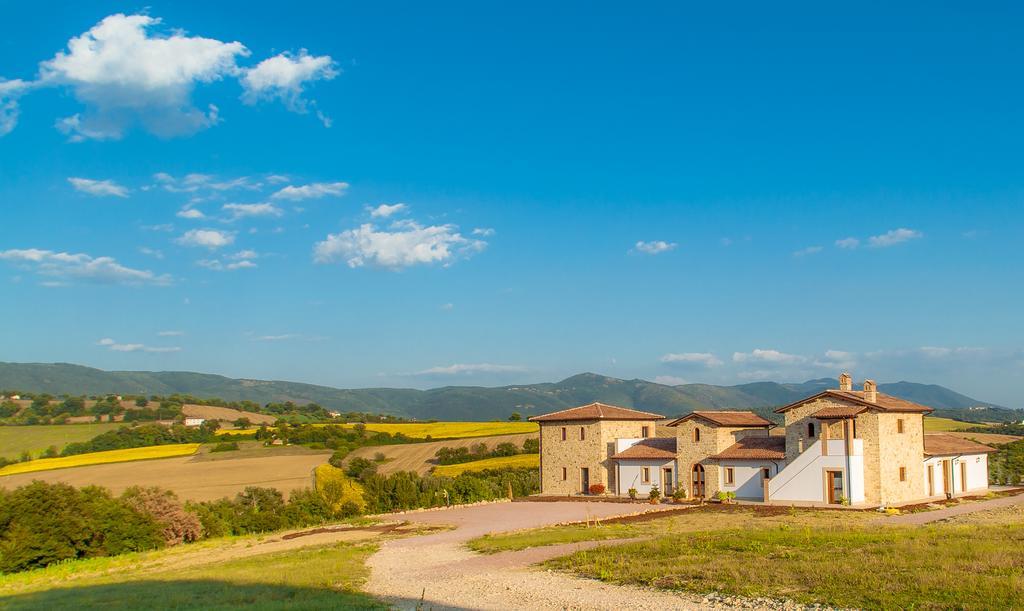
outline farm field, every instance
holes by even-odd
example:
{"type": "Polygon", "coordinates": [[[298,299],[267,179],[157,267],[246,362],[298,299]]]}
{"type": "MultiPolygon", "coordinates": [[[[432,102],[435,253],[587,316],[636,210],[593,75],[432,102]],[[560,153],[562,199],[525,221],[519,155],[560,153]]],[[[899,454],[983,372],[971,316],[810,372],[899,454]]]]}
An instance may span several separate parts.
{"type": "Polygon", "coordinates": [[[421,475],[425,474],[437,464],[434,462],[437,451],[443,447],[469,447],[483,442],[490,448],[504,442],[510,442],[521,447],[525,440],[538,437],[536,432],[527,434],[503,435],[483,438],[477,437],[441,441],[394,445],[365,447],[356,449],[346,457],[346,462],[356,457],[371,459],[379,452],[388,460],[378,465],[378,472],[385,475],[401,471],[413,471],[421,475]]]}
{"type": "Polygon", "coordinates": [[[57,446],[61,450],[67,443],[86,441],[100,434],[110,430],[115,430],[123,425],[116,423],[93,423],[87,424],[4,426],[0,426],[0,457],[11,459],[17,459],[25,450],[35,456],[52,445],[57,446]]]}
{"type": "Polygon", "coordinates": [[[457,464],[437,466],[434,470],[435,475],[449,476],[453,477],[466,472],[482,471],[488,469],[515,468],[539,468],[539,454],[522,454],[514,456],[497,457],[457,464]]]}
{"type": "Polygon", "coordinates": [[[232,422],[240,418],[247,418],[254,424],[273,424],[278,420],[276,416],[269,415],[246,411],[242,411],[229,408],[214,406],[190,404],[186,404],[182,406],[182,413],[188,416],[232,422]]]}
{"type": "Polygon", "coordinates": [[[450,439],[531,433],[537,434],[540,428],[536,423],[526,422],[438,422],[434,423],[366,423],[367,431],[386,432],[390,434],[401,433],[411,438],[423,439],[429,436],[435,439],[450,439]]]}
{"type": "Polygon", "coordinates": [[[201,454],[141,462],[126,462],[94,465],[11,475],[0,477],[0,487],[11,489],[38,480],[49,482],[63,482],[77,487],[96,485],[107,487],[117,494],[134,485],[156,485],[173,491],[183,500],[205,501],[234,496],[248,486],[272,487],[281,490],[286,497],[293,490],[310,487],[312,483],[311,473],[315,467],[326,462],[331,452],[291,452],[292,448],[285,448],[280,453],[269,451],[253,456],[246,452],[228,452],[217,454],[201,454]]]}
{"type": "Polygon", "coordinates": [[[968,428],[981,427],[990,426],[985,424],[969,423],[946,418],[927,416],[924,419],[924,430],[927,432],[939,432],[962,431],[968,428]]]}
{"type": "Polygon", "coordinates": [[[1019,440],[1021,436],[1003,434],[989,433],[961,432],[950,432],[946,434],[968,439],[974,440],[980,443],[992,445],[993,444],[1004,444],[1019,440]]]}
{"type": "Polygon", "coordinates": [[[103,464],[140,461],[191,455],[197,451],[201,444],[197,443],[153,446],[95,452],[64,457],[40,459],[8,465],[0,469],[0,477],[19,474],[103,464]]]}

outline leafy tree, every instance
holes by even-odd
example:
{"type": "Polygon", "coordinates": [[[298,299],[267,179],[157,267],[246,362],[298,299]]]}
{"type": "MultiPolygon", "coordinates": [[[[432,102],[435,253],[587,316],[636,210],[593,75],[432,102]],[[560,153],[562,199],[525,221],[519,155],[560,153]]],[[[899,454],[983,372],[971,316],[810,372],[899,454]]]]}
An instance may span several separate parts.
{"type": "Polygon", "coordinates": [[[164,543],[169,546],[196,541],[202,536],[202,526],[197,516],[193,513],[186,511],[173,492],[155,487],[146,488],[135,486],[127,489],[121,497],[126,504],[140,513],[150,516],[160,527],[164,543]]]}
{"type": "Polygon", "coordinates": [[[511,421],[521,421],[522,419],[522,415],[518,412],[514,412],[509,416],[508,420],[511,421]]]}

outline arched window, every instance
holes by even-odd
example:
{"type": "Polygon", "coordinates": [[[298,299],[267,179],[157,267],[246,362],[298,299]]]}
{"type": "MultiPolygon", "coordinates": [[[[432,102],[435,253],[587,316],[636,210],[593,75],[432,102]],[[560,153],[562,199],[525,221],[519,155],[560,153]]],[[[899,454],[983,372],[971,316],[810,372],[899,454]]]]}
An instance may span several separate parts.
{"type": "Polygon", "coordinates": [[[808,422],[807,427],[807,434],[808,438],[812,439],[816,437],[815,430],[815,424],[812,422],[808,422]]]}
{"type": "Polygon", "coordinates": [[[700,441],[700,429],[695,427],[693,431],[693,442],[695,443],[699,443],[700,441]]]}

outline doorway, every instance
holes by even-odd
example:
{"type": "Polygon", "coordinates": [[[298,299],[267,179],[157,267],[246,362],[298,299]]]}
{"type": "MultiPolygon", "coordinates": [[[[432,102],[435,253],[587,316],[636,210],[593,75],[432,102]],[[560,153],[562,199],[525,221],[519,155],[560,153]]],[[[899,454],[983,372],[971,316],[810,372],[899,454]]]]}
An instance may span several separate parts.
{"type": "Polygon", "coordinates": [[[844,496],[843,477],[842,471],[836,470],[826,470],[827,504],[840,504],[844,496]]]}
{"type": "Polygon", "coordinates": [[[581,468],[581,476],[582,494],[588,494],[590,485],[589,476],[589,468],[581,468]]]}
{"type": "Polygon", "coordinates": [[[692,494],[693,498],[703,498],[705,495],[705,471],[703,466],[699,464],[694,464],[692,470],[692,494]]]}
{"type": "Polygon", "coordinates": [[[672,468],[663,468],[662,473],[662,481],[663,483],[662,488],[665,496],[670,496],[673,492],[673,487],[672,468]]]}
{"type": "Polygon", "coordinates": [[[962,493],[967,491],[967,472],[966,463],[960,458],[960,466],[961,488],[962,493]]]}
{"type": "Polygon", "coordinates": [[[951,481],[952,477],[952,472],[951,465],[949,460],[942,460],[943,490],[944,494],[948,495],[952,494],[952,485],[951,481]]]}

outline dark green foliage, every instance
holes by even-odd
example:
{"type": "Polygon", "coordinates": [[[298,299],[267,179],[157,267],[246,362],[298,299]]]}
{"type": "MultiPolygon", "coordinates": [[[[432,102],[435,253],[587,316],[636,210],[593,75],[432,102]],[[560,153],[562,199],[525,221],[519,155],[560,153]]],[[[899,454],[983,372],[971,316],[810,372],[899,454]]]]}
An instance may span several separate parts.
{"type": "Polygon", "coordinates": [[[67,456],[100,451],[185,443],[201,443],[216,440],[214,433],[216,429],[215,422],[193,428],[180,425],[168,426],[153,424],[137,426],[133,428],[125,426],[113,431],[103,433],[86,442],[78,442],[67,445],[61,453],[62,456],[67,456]]]}
{"type": "Polygon", "coordinates": [[[386,476],[374,474],[359,478],[364,487],[364,495],[369,513],[376,513],[468,503],[506,498],[510,488],[514,496],[525,496],[539,491],[539,474],[537,469],[503,469],[460,474],[455,478],[429,475],[420,476],[412,472],[401,472],[386,476]]]}
{"type": "Polygon", "coordinates": [[[298,490],[291,493],[289,500],[285,502],[280,491],[270,488],[248,487],[234,498],[187,504],[187,509],[198,516],[206,537],[249,534],[314,525],[357,515],[360,510],[352,504],[344,505],[336,513],[319,493],[311,489],[298,490]]]}
{"type": "Polygon", "coordinates": [[[1014,485],[1024,483],[1024,440],[1019,440],[1006,444],[997,446],[997,452],[989,455],[989,478],[991,484],[1014,485]]]}
{"type": "Polygon", "coordinates": [[[504,442],[497,444],[493,449],[489,449],[485,443],[478,443],[468,447],[442,447],[435,454],[438,464],[445,465],[458,464],[491,458],[512,456],[522,453],[539,453],[539,439],[526,439],[521,449],[511,442],[504,442]]]}
{"type": "Polygon", "coordinates": [[[160,547],[164,544],[160,527],[152,517],[134,509],[102,488],[92,487],[77,489],[65,484],[52,484],[36,481],[11,491],[0,491],[0,572],[7,573],[43,566],[68,559],[111,555],[160,547]]]}
{"type": "Polygon", "coordinates": [[[239,450],[239,446],[237,442],[233,441],[229,442],[221,442],[215,445],[209,452],[220,452],[235,451],[239,450]]]}
{"type": "Polygon", "coordinates": [[[539,438],[531,438],[524,441],[523,446],[523,453],[530,454],[534,454],[539,453],[539,438]]]}
{"type": "Polygon", "coordinates": [[[347,476],[354,478],[363,479],[376,473],[377,469],[377,464],[370,460],[361,457],[355,457],[344,467],[347,476]]]}

